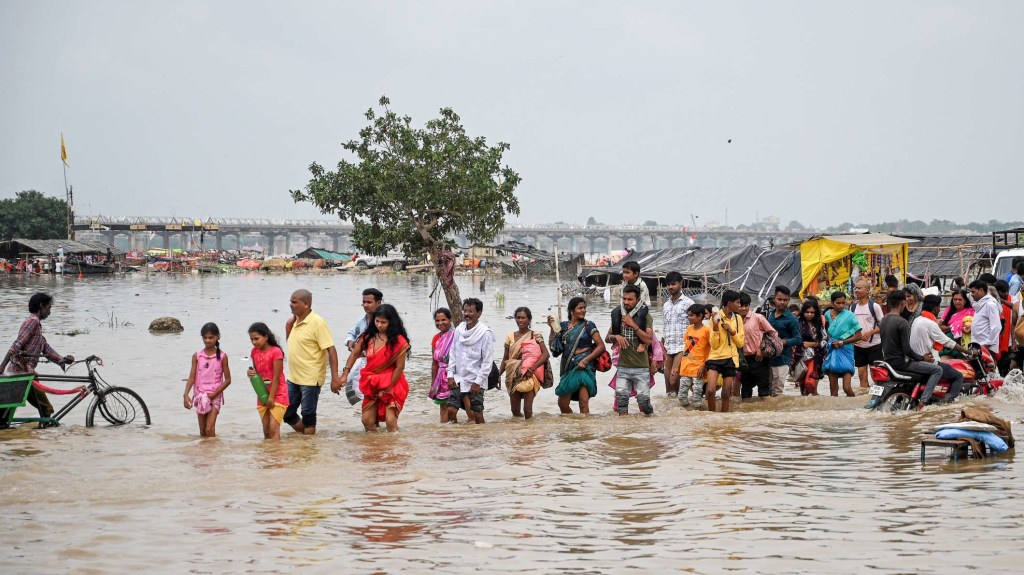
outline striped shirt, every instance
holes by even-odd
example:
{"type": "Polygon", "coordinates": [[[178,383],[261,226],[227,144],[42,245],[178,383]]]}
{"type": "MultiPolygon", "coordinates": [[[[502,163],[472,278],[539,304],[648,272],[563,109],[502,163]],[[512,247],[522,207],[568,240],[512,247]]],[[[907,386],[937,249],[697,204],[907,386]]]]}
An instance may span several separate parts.
{"type": "Polygon", "coordinates": [[[677,302],[673,302],[671,298],[667,299],[663,305],[663,319],[664,323],[663,332],[665,352],[669,354],[676,354],[682,352],[684,348],[684,334],[689,326],[688,309],[695,304],[693,300],[681,294],[677,302]]]}
{"type": "Polygon", "coordinates": [[[43,335],[40,318],[32,313],[23,323],[16,339],[9,351],[11,357],[8,369],[9,373],[33,373],[38,363],[38,356],[44,356],[52,361],[57,362],[63,359],[47,342],[43,335]]]}

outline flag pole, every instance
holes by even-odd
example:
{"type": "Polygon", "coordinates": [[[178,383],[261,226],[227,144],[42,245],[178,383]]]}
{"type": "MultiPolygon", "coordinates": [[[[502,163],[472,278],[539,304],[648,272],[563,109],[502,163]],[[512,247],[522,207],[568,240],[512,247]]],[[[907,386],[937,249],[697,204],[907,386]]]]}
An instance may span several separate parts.
{"type": "Polygon", "coordinates": [[[66,205],[67,211],[66,215],[67,223],[67,236],[68,240],[73,241],[75,236],[74,231],[74,219],[73,196],[73,190],[68,184],[66,168],[67,170],[67,157],[63,134],[61,132],[61,156],[66,196],[66,205]]]}

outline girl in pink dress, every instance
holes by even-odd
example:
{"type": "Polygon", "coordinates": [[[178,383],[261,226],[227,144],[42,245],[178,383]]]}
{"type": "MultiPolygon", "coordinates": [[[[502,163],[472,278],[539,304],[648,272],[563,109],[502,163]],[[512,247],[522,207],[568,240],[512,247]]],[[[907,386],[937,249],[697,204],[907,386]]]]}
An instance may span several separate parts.
{"type": "Polygon", "coordinates": [[[216,420],[224,400],[222,394],[231,381],[227,355],[220,350],[219,340],[220,334],[218,326],[211,322],[202,326],[201,333],[205,347],[193,354],[191,368],[184,394],[184,408],[189,409],[194,408],[197,414],[200,433],[201,437],[216,437],[216,420]]]}
{"type": "Polygon", "coordinates": [[[265,439],[280,439],[280,426],[289,403],[287,385],[283,374],[284,354],[274,335],[265,323],[257,322],[250,326],[249,335],[254,347],[251,351],[252,366],[247,371],[247,377],[251,378],[256,374],[260,375],[266,386],[268,397],[266,403],[261,403],[257,396],[257,410],[261,420],[265,439]]]}

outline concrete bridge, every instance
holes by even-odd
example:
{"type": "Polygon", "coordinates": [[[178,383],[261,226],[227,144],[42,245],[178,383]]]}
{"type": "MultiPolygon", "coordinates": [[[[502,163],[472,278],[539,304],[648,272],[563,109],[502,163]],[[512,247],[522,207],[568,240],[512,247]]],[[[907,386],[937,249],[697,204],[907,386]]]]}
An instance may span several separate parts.
{"type": "MultiPolygon", "coordinates": [[[[79,217],[75,221],[76,237],[93,238],[117,245],[123,249],[143,251],[152,248],[196,248],[200,246],[209,249],[260,249],[269,254],[292,254],[311,246],[342,252],[351,251],[351,225],[337,220],[279,220],[232,218],[212,218],[204,220],[172,217],[79,217]]],[[[688,246],[715,247],[749,245],[776,246],[805,238],[810,232],[798,232],[744,229],[698,229],[668,226],[595,226],[557,224],[553,225],[510,225],[495,237],[495,243],[516,241],[549,251],[556,242],[560,250],[597,256],[624,249],[646,250],[688,246]]],[[[460,246],[467,247],[466,238],[457,236],[455,240],[460,246]]]]}

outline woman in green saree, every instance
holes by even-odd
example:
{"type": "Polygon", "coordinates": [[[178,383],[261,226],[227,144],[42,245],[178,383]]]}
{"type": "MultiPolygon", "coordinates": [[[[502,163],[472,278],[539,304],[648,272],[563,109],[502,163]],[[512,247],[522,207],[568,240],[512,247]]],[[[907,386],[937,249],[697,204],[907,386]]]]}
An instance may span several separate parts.
{"type": "Polygon", "coordinates": [[[589,399],[597,394],[596,376],[594,360],[606,350],[596,324],[586,319],[587,304],[582,297],[574,297],[568,303],[567,310],[569,319],[560,323],[556,330],[554,317],[549,316],[548,321],[551,331],[549,338],[552,356],[560,358],[560,381],[555,391],[561,413],[566,414],[572,413],[570,401],[578,401],[580,413],[589,414],[589,399]]]}
{"type": "Polygon", "coordinates": [[[856,316],[846,308],[846,295],[842,292],[834,292],[832,296],[832,309],[825,314],[826,326],[830,342],[822,371],[828,375],[831,396],[838,396],[838,377],[842,377],[844,393],[849,397],[855,396],[852,386],[852,375],[856,369],[854,365],[854,349],[852,344],[860,340],[862,328],[856,316]]]}

